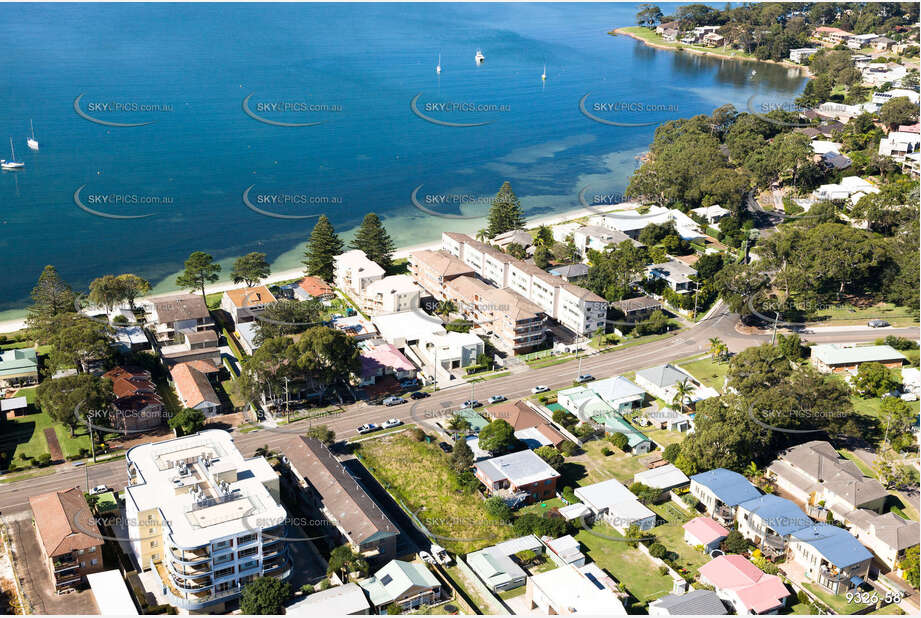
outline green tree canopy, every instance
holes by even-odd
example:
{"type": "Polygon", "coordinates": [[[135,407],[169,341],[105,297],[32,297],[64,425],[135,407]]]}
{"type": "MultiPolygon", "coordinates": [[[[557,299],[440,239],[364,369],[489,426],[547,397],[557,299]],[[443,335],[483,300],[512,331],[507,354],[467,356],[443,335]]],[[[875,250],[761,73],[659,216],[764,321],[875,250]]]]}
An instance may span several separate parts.
{"type": "Polygon", "coordinates": [[[502,185],[493,201],[488,217],[487,235],[490,239],[505,232],[525,228],[526,220],[519,200],[512,189],[510,183],[506,181],[502,185]]]}
{"type": "Polygon", "coordinates": [[[184,436],[196,433],[204,427],[206,418],[203,412],[199,410],[191,408],[183,408],[169,419],[168,424],[170,428],[175,430],[179,436],[184,436]]]}
{"type": "Polygon", "coordinates": [[[392,255],[395,249],[394,243],[377,215],[373,212],[366,214],[354,238],[350,244],[350,248],[362,250],[368,258],[386,270],[392,268],[392,255]]]}
{"type": "Polygon", "coordinates": [[[87,418],[99,418],[99,412],[108,409],[114,399],[111,382],[85,373],[52,379],[47,379],[41,382],[36,391],[37,400],[43,412],[47,413],[52,420],[68,425],[72,437],[78,424],[86,424],[87,418]]]}
{"type": "Polygon", "coordinates": [[[271,577],[258,577],[244,586],[240,599],[240,609],[244,615],[276,615],[284,613],[284,604],[292,597],[292,591],[290,583],[271,577]]]}
{"type": "Polygon", "coordinates": [[[205,290],[206,284],[213,283],[218,280],[221,269],[221,265],[214,262],[212,256],[206,253],[199,251],[191,253],[184,265],[184,271],[176,278],[176,283],[179,287],[188,289],[192,291],[200,291],[204,300],[206,295],[205,290]]]}
{"type": "Polygon", "coordinates": [[[495,419],[480,430],[479,437],[479,447],[495,456],[508,452],[513,448],[517,441],[514,435],[514,429],[508,422],[503,419],[495,419]]]}
{"type": "Polygon", "coordinates": [[[244,283],[250,287],[257,285],[259,281],[268,277],[271,273],[271,269],[266,258],[266,254],[259,252],[252,252],[235,259],[231,273],[231,277],[234,283],[244,283]]]}
{"type": "Polygon", "coordinates": [[[319,277],[328,282],[333,280],[334,272],[334,258],[343,252],[343,242],[339,238],[329,220],[325,215],[321,215],[311,233],[305,251],[305,258],[303,262],[307,269],[307,274],[319,277]]]}

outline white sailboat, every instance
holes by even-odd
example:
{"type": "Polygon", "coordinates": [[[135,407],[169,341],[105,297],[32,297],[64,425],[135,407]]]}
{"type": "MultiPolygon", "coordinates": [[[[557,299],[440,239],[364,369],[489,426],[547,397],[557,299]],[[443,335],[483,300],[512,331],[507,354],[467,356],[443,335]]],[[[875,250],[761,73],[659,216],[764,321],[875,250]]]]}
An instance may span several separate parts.
{"type": "Polygon", "coordinates": [[[30,118],[30,123],[31,137],[27,139],[27,144],[30,149],[35,150],[39,150],[39,145],[38,141],[34,138],[34,128],[32,120],[30,118]]]}
{"type": "Polygon", "coordinates": [[[11,160],[0,159],[0,168],[8,170],[15,170],[24,168],[25,164],[22,162],[16,161],[12,138],[10,138],[11,156],[11,160]]]}
{"type": "Polygon", "coordinates": [[[546,65],[545,63],[543,70],[543,72],[541,76],[542,81],[545,81],[547,78],[546,69],[546,65]]]}
{"type": "Polygon", "coordinates": [[[438,56],[438,61],[436,67],[436,73],[440,74],[442,70],[442,68],[440,62],[440,53],[438,56]]]}
{"type": "Polygon", "coordinates": [[[485,61],[485,56],[480,49],[477,49],[476,52],[475,56],[475,60],[477,64],[480,64],[485,61]]]}

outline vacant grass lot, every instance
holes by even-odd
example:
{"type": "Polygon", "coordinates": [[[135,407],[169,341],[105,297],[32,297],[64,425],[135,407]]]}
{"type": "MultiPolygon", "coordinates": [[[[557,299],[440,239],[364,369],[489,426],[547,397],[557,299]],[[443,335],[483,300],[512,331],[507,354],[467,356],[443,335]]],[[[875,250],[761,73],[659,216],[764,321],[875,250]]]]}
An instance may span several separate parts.
{"type": "Polygon", "coordinates": [[[681,526],[690,520],[691,516],[681,511],[681,509],[670,502],[649,507],[661,518],[665,519],[667,523],[658,526],[652,530],[658,542],[662,544],[670,551],[678,555],[675,563],[684,568],[695,577],[699,568],[710,560],[706,554],[687,544],[684,540],[684,531],[681,526]]]}
{"type": "Polygon", "coordinates": [[[729,368],[729,362],[717,363],[708,356],[707,357],[687,362],[681,363],[679,366],[687,371],[705,385],[715,389],[721,392],[725,378],[729,368]]]}
{"type": "MultiPolygon", "coordinates": [[[[4,463],[17,459],[16,464],[22,467],[21,457],[27,457],[33,459],[49,451],[44,432],[46,428],[54,428],[64,456],[67,457],[79,455],[81,448],[90,449],[89,437],[85,427],[77,427],[75,438],[71,436],[69,428],[53,421],[48,415],[42,412],[34,412],[5,422],[5,426],[0,436],[0,451],[8,456],[4,463]]],[[[36,387],[20,389],[18,396],[25,396],[32,409],[36,409],[36,387]]]]}
{"type": "Polygon", "coordinates": [[[612,538],[605,538],[588,530],[582,530],[575,536],[585,548],[586,554],[602,568],[609,572],[629,592],[639,601],[648,602],[671,592],[673,584],[671,576],[660,574],[657,565],[646,555],[637,548],[631,548],[628,543],[613,539],[624,538],[607,524],[596,524],[593,531],[612,538]]]}
{"type": "Polygon", "coordinates": [[[478,495],[464,493],[458,487],[447,455],[440,450],[435,443],[417,442],[405,434],[401,433],[361,443],[359,453],[362,461],[387,490],[403,503],[404,507],[415,513],[431,532],[439,537],[439,544],[456,553],[465,554],[514,536],[511,527],[495,521],[487,514],[478,495]]]}
{"type": "Polygon", "coordinates": [[[640,460],[640,456],[634,456],[624,453],[605,440],[592,440],[583,446],[585,452],[577,456],[566,458],[566,465],[574,467],[564,470],[563,474],[580,486],[588,485],[610,479],[615,478],[628,485],[632,482],[635,474],[646,469],[640,460]],[[614,453],[608,456],[602,455],[601,450],[606,447],[610,448],[614,453]],[[566,474],[571,471],[579,474],[566,474]]]}
{"type": "Polygon", "coordinates": [[[882,319],[888,321],[894,326],[909,326],[918,324],[917,314],[907,307],[899,307],[891,303],[879,303],[868,307],[858,307],[848,304],[837,305],[817,311],[809,323],[816,326],[833,325],[865,325],[870,319],[882,319]]]}

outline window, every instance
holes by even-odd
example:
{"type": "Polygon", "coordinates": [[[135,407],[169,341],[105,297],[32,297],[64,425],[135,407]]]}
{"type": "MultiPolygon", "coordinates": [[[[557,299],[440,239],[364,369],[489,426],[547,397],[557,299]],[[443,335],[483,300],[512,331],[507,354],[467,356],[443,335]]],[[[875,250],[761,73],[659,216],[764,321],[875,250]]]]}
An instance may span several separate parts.
{"type": "Polygon", "coordinates": [[[98,560],[96,559],[92,559],[90,563],[92,565],[90,566],[95,566],[98,562],[98,560]]]}
{"type": "Polygon", "coordinates": [[[81,568],[85,568],[86,567],[86,563],[84,562],[80,562],[80,566],[81,568]]]}
{"type": "Polygon", "coordinates": [[[157,553],[151,555],[151,560],[154,561],[158,561],[159,559],[159,554],[155,554],[157,553]]]}
{"type": "Polygon", "coordinates": [[[151,548],[159,546],[158,545],[158,541],[156,540],[154,540],[150,542],[150,546],[151,548]]]}
{"type": "Polygon", "coordinates": [[[234,573],[234,568],[233,566],[215,571],[214,576],[215,579],[226,577],[234,573]]]}
{"type": "Polygon", "coordinates": [[[148,534],[152,534],[154,533],[154,529],[153,528],[149,528],[148,530],[148,534]]]}

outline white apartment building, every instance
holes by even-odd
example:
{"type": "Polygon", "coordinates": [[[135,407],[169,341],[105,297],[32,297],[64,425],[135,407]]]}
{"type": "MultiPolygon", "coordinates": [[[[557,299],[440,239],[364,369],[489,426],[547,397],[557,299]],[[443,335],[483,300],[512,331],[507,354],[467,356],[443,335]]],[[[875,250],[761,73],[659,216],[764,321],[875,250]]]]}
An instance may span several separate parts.
{"type": "Polygon", "coordinates": [[[903,162],[908,154],[918,152],[921,147],[921,136],[918,132],[892,131],[884,138],[880,140],[878,153],[892,158],[899,162],[903,162]]]}
{"type": "Polygon", "coordinates": [[[545,313],[570,330],[580,335],[589,335],[605,325],[607,302],[598,295],[550,274],[531,264],[502,253],[486,244],[478,242],[466,235],[445,232],[442,236],[443,249],[471,267],[478,276],[500,288],[507,288],[535,304],[545,313]]]}
{"type": "Polygon", "coordinates": [[[365,289],[372,283],[383,278],[385,274],[384,269],[376,263],[366,257],[363,251],[356,249],[342,253],[334,258],[334,279],[336,286],[358,297],[356,302],[363,297],[365,289]]]}
{"type": "Polygon", "coordinates": [[[649,224],[662,225],[672,221],[679,236],[684,239],[690,241],[702,238],[704,235],[695,221],[681,211],[658,206],[651,206],[646,213],[642,214],[637,210],[630,210],[618,211],[592,217],[589,220],[589,225],[596,225],[619,231],[634,239],[638,239],[640,232],[649,224]]]}
{"type": "Polygon", "coordinates": [[[371,314],[381,314],[401,312],[419,308],[420,304],[421,289],[408,275],[392,275],[373,281],[365,288],[362,298],[363,308],[371,314]]]}
{"type": "Polygon", "coordinates": [[[126,459],[130,482],[125,491],[126,517],[130,546],[142,571],[154,570],[159,576],[169,603],[186,611],[219,613],[226,602],[241,595],[242,587],[259,576],[287,578],[292,572],[285,539],[286,510],[280,505],[278,475],[263,457],[245,458],[235,446],[229,433],[221,430],[206,430],[196,434],[162,442],[139,445],[128,450],[126,459]]]}

